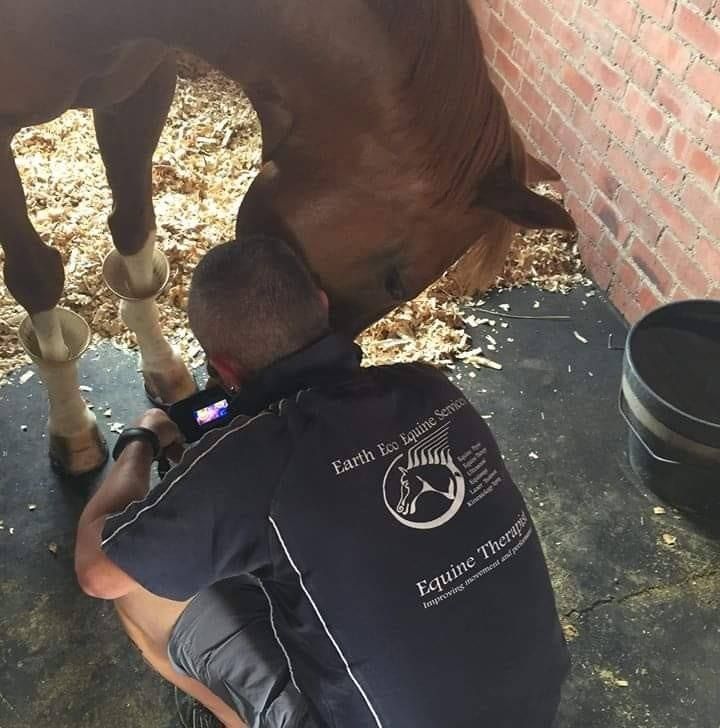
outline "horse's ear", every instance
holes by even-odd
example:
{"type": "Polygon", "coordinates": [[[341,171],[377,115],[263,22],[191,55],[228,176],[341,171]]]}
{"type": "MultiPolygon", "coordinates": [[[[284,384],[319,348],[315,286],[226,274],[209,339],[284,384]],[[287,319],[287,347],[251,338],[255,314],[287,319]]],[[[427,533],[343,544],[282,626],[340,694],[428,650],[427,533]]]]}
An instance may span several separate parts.
{"type": "MultiPolygon", "coordinates": [[[[516,128],[512,125],[511,130],[511,159],[522,159],[524,163],[525,182],[529,185],[534,185],[544,182],[555,182],[561,180],[561,175],[550,165],[534,156],[526,151],[526,145],[522,137],[516,128]]],[[[510,160],[507,160],[506,168],[510,169],[514,166],[510,160]]]]}
{"type": "Polygon", "coordinates": [[[533,192],[523,183],[513,178],[506,169],[489,176],[481,185],[476,198],[477,206],[497,212],[516,225],[530,229],[553,229],[575,231],[576,226],[572,218],[562,206],[550,199],[533,192]]]}
{"type": "Polygon", "coordinates": [[[526,180],[529,185],[534,185],[543,182],[555,182],[561,180],[561,176],[555,168],[530,154],[526,153],[526,180]]]}

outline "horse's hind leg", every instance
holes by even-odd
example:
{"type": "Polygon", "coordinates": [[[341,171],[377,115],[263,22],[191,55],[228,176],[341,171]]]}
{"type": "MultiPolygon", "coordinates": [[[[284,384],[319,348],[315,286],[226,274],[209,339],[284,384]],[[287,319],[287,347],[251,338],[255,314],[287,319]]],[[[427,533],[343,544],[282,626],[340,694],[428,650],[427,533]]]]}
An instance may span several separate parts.
{"type": "Polygon", "coordinates": [[[21,327],[20,336],[26,349],[41,370],[49,397],[50,456],[54,466],[64,474],[79,475],[95,470],[105,462],[107,453],[94,416],[89,410],[78,388],[76,362],[89,341],[89,328],[81,318],[57,307],[64,287],[64,272],[60,254],[42,241],[29,220],[24,193],[10,149],[11,131],[0,129],[0,239],[5,255],[4,272],[5,282],[12,295],[30,315],[21,327]]]}
{"type": "Polygon", "coordinates": [[[152,73],[142,87],[126,100],[112,107],[94,111],[97,138],[114,201],[109,224],[117,254],[106,261],[105,274],[107,283],[122,299],[121,314],[124,321],[136,335],[141,352],[143,373],[148,393],[159,402],[169,404],[192,394],[195,390],[195,384],[187,368],[162,334],[155,300],[164,285],[167,272],[167,261],[155,249],[155,219],[152,196],[152,158],[165,123],[175,90],[176,72],[174,56],[168,56],[152,73]]]}

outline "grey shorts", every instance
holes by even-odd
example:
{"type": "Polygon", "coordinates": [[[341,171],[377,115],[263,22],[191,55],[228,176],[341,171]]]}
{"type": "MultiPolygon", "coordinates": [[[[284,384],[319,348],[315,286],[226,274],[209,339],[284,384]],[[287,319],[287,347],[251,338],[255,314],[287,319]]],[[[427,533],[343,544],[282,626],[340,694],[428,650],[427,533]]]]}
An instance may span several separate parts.
{"type": "Polygon", "coordinates": [[[216,584],[194,598],[174,627],[168,647],[170,661],[179,673],[196,679],[236,710],[250,728],[311,728],[315,726],[308,713],[307,703],[292,683],[287,662],[273,631],[267,598],[256,580],[251,577],[239,577],[216,584]]]}

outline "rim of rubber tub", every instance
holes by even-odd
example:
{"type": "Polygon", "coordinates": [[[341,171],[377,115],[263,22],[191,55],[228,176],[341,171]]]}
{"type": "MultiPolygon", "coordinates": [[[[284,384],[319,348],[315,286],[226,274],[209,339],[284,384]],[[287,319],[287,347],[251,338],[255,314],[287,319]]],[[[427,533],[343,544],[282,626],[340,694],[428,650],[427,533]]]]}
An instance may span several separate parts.
{"type": "Polygon", "coordinates": [[[675,302],[662,306],[647,314],[632,327],[627,339],[625,350],[625,356],[628,366],[634,377],[643,390],[674,413],[703,426],[707,426],[720,434],[720,423],[705,420],[689,413],[672,404],[650,387],[639,372],[632,355],[634,338],[638,331],[653,317],[670,309],[691,305],[708,305],[718,309],[720,315],[720,301],[712,299],[691,299],[675,302]]]}

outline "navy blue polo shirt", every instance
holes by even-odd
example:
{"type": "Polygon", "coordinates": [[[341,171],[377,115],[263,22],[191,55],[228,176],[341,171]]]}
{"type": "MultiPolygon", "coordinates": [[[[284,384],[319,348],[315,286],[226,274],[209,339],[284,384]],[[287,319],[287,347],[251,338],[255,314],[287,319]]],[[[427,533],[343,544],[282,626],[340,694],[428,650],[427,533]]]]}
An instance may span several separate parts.
{"type": "Polygon", "coordinates": [[[275,630],[289,661],[290,671],[319,725],[338,728],[491,728],[515,725],[510,717],[522,705],[538,706],[519,728],[545,728],[569,665],[541,546],[525,502],[510,478],[490,430],[462,393],[438,371],[423,364],[360,368],[360,349],[340,337],[332,336],[264,371],[233,404],[238,415],[230,425],[206,435],[146,498],[107,520],[102,543],[108,557],[150,591],[165,598],[185,600],[218,581],[248,573],[261,580],[272,603],[275,630]]]}

